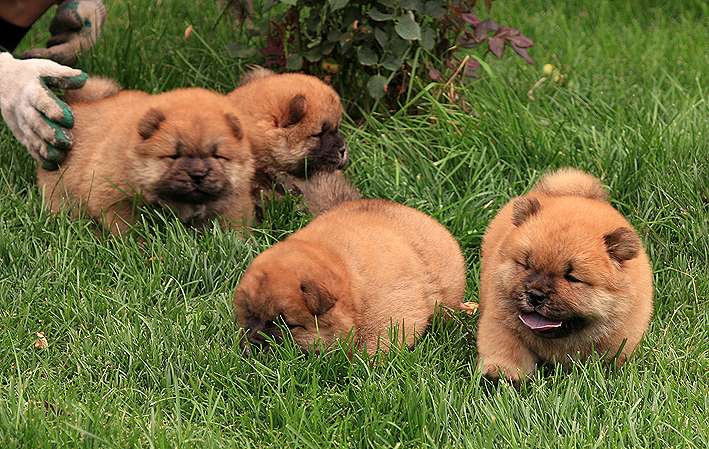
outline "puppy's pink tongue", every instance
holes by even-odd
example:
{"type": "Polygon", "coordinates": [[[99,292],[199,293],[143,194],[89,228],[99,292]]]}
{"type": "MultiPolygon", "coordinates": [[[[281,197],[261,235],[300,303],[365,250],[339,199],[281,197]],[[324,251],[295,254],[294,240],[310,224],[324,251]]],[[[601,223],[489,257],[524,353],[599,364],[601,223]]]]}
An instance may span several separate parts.
{"type": "Polygon", "coordinates": [[[519,315],[519,319],[528,327],[533,330],[541,331],[559,328],[562,326],[562,321],[554,321],[547,318],[535,312],[530,313],[524,313],[519,315]]]}

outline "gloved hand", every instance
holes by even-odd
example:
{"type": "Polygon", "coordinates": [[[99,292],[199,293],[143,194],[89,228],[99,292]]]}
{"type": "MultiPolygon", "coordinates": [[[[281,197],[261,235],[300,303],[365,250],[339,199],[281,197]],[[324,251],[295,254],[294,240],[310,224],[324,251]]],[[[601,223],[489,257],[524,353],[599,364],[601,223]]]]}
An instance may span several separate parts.
{"type": "Polygon", "coordinates": [[[47,43],[47,48],[39,48],[28,51],[22,57],[27,58],[42,58],[51,59],[61,64],[70,65],[74,63],[79,53],[93,47],[100,33],[106,17],[106,10],[101,0],[64,0],[58,7],[57,12],[50,25],[50,32],[52,36],[47,43]]]}
{"type": "Polygon", "coordinates": [[[52,61],[39,59],[27,60],[14,59],[10,53],[0,53],[0,113],[14,135],[28,150],[34,158],[43,162],[43,167],[48,170],[56,170],[72,143],[69,129],[73,127],[74,118],[67,104],[58,98],[49,88],[75,89],[83,86],[88,77],[83,71],[60,65],[52,61]]]}

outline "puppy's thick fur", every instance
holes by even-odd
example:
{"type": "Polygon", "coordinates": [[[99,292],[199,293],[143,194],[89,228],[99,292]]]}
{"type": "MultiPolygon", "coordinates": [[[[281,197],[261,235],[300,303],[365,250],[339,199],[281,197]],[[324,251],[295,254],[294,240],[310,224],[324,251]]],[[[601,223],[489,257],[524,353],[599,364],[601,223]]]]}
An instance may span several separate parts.
{"type": "Polygon", "coordinates": [[[651,317],[653,292],[651,267],[639,237],[625,218],[608,203],[606,191],[597,179],[581,171],[566,168],[544,176],[529,194],[513,199],[498,214],[489,226],[483,238],[480,295],[480,319],[478,333],[479,366],[485,375],[492,378],[502,375],[513,381],[520,381],[533,372],[540,361],[568,365],[572,359],[586,359],[594,350],[621,365],[637,346],[647,328],[651,317]]]}
{"type": "Polygon", "coordinates": [[[259,255],[248,268],[236,290],[233,303],[236,319],[253,343],[265,345],[267,341],[262,334],[270,335],[278,342],[282,337],[277,323],[281,320],[289,327],[296,343],[307,351],[319,339],[325,347],[331,344],[339,337],[347,337],[352,330],[356,345],[374,354],[378,347],[386,350],[390,341],[388,331],[391,325],[397,328],[399,341],[410,346],[427,327],[437,305],[458,309],[463,299],[465,286],[465,263],[458,243],[444,227],[429,216],[403,205],[383,200],[357,200],[346,202],[319,216],[307,226],[259,255]]]}
{"type": "Polygon", "coordinates": [[[73,130],[74,144],[58,171],[48,171],[38,168],[38,183],[45,196],[47,205],[55,212],[66,206],[75,213],[82,209],[114,233],[124,233],[135,220],[134,202],[140,196],[146,203],[169,207],[185,223],[198,225],[217,217],[227,225],[239,228],[250,222],[253,211],[250,188],[255,173],[248,140],[232,102],[222,95],[199,88],[180,89],[154,96],[141,91],[121,91],[113,81],[92,77],[85,87],[66,96],[76,117],[73,130]]]}
{"type": "Polygon", "coordinates": [[[342,168],[348,162],[347,147],[339,129],[343,112],[339,96],[332,88],[314,76],[296,73],[276,74],[266,69],[258,68],[245,75],[240,86],[227,95],[240,110],[245,128],[249,130],[257,170],[261,175],[277,171],[300,177],[315,173],[320,170],[332,170],[342,168]]]}

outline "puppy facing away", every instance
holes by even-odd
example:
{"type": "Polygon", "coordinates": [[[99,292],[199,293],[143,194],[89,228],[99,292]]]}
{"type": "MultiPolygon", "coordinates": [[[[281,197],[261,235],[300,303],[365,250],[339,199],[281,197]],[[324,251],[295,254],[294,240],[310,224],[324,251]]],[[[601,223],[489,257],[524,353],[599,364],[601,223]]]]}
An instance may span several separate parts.
{"type": "Polygon", "coordinates": [[[92,77],[85,87],[66,96],[75,115],[74,144],[58,171],[47,171],[38,167],[38,183],[51,210],[55,212],[67,207],[75,214],[82,209],[116,235],[124,233],[135,220],[134,202],[140,196],[146,203],[170,208],[185,224],[200,225],[217,217],[224,225],[239,228],[249,223],[253,212],[250,190],[254,169],[249,144],[232,102],[224,96],[204,89],[190,88],[154,95],[138,91],[122,91],[110,80],[92,77]]]}
{"type": "Polygon", "coordinates": [[[495,379],[502,375],[514,382],[522,380],[536,369],[537,362],[549,362],[568,366],[573,359],[583,360],[596,351],[621,365],[637,346],[648,326],[652,311],[653,288],[651,267],[639,237],[625,218],[609,204],[606,192],[597,179],[581,171],[567,168],[545,175],[529,194],[513,199],[493,219],[483,238],[480,290],[480,318],[477,339],[480,369],[488,377],[495,379]]]}
{"type": "Polygon", "coordinates": [[[240,86],[227,95],[242,113],[240,117],[249,133],[256,167],[254,194],[259,196],[261,190],[270,190],[278,173],[283,173],[300,178],[305,178],[322,170],[331,171],[345,167],[348,161],[348,153],[345,141],[339,130],[343,111],[339,96],[332,88],[314,76],[296,73],[276,74],[266,69],[256,68],[245,75],[240,86]]]}
{"type": "Polygon", "coordinates": [[[348,337],[351,331],[357,348],[365,348],[371,354],[379,348],[388,349],[390,325],[397,329],[399,342],[411,346],[426,329],[437,305],[459,310],[466,284],[464,260],[458,243],[442,225],[427,215],[406,206],[383,200],[354,200],[345,202],[317,217],[306,227],[260,254],[247,269],[236,290],[233,302],[236,322],[247,331],[248,340],[260,346],[268,346],[268,336],[279,342],[282,336],[278,323],[282,322],[289,328],[295,342],[304,349],[310,349],[319,340],[326,348],[339,337],[348,337]]]}

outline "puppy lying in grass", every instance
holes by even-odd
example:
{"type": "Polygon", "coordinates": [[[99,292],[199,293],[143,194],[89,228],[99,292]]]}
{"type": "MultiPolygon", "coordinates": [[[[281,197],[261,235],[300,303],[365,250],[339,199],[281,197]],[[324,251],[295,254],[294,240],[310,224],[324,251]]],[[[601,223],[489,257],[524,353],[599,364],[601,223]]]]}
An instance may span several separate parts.
{"type": "Polygon", "coordinates": [[[388,350],[390,326],[397,329],[399,341],[410,347],[428,326],[437,306],[459,309],[463,298],[466,284],[464,260],[458,243],[446,229],[431,217],[411,208],[386,200],[356,200],[342,203],[314,219],[309,225],[259,255],[245,272],[236,290],[233,302],[236,320],[247,332],[248,339],[258,346],[268,346],[269,339],[281,341],[283,326],[287,326],[297,344],[307,350],[320,342],[326,347],[353,332],[354,344],[372,354],[379,348],[388,350]]]}
{"type": "Polygon", "coordinates": [[[501,375],[517,383],[533,372],[540,361],[569,365],[573,359],[586,359],[594,350],[621,365],[637,346],[648,326],[652,311],[653,284],[650,264],[640,239],[626,219],[608,203],[606,192],[596,178],[575,169],[563,169],[543,177],[529,194],[513,199],[498,214],[488,227],[483,239],[480,293],[480,319],[478,333],[479,366],[487,377],[496,379],[501,375]]]}
{"type": "Polygon", "coordinates": [[[66,96],[75,116],[74,145],[58,171],[47,171],[38,166],[37,178],[47,205],[54,212],[67,207],[76,214],[81,208],[115,234],[123,234],[135,221],[135,202],[138,197],[147,203],[170,208],[185,224],[200,225],[216,217],[227,226],[239,228],[250,223],[254,212],[250,192],[254,171],[254,165],[248,140],[233,103],[226,96],[203,89],[189,88],[153,95],[138,91],[121,91],[113,81],[92,77],[83,88],[66,96]]]}

